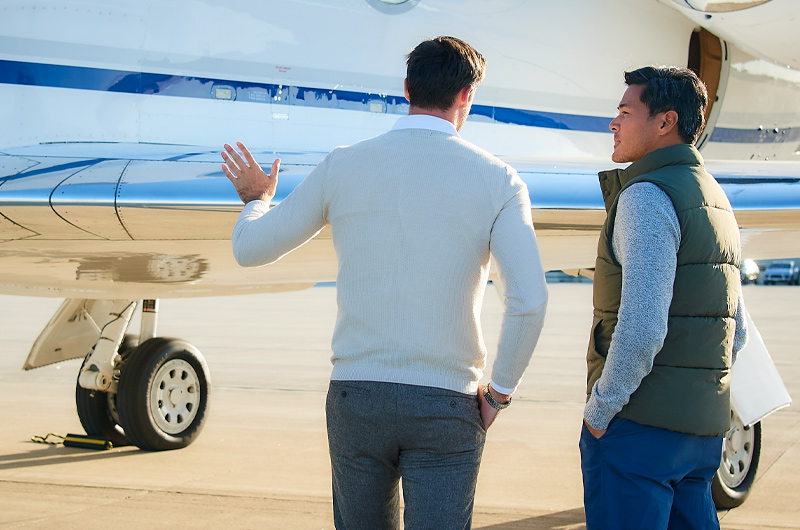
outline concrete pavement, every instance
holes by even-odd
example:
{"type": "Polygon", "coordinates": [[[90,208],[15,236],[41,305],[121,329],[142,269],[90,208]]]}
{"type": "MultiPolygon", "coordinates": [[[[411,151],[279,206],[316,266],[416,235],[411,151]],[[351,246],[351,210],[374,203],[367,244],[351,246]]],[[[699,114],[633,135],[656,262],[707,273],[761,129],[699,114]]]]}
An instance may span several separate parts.
{"type": "MultiPolygon", "coordinates": [[[[118,529],[159,528],[206,529],[332,529],[329,468],[324,420],[324,403],[329,371],[329,342],[335,319],[335,288],[319,287],[304,292],[236,297],[161,301],[158,334],[183,338],[196,345],[206,357],[212,374],[211,408],[205,429],[195,444],[177,452],[147,453],[130,446],[101,452],[31,443],[31,435],[83,433],[75,412],[74,389],[80,362],[76,360],[28,372],[19,370],[32,343],[61,300],[1,296],[0,305],[0,528],[118,529]]],[[[584,397],[584,355],[591,314],[590,284],[550,284],[551,302],[543,338],[511,408],[503,412],[489,432],[476,497],[475,528],[499,530],[585,529],[577,443],[584,397]]],[[[795,405],[769,416],[763,423],[763,450],[754,491],[742,507],[720,514],[722,529],[800,529],[800,409],[795,405]]],[[[747,305],[792,396],[800,396],[800,317],[800,287],[745,286],[747,305]]],[[[483,313],[485,338],[490,351],[495,350],[500,322],[500,301],[492,289],[487,292],[483,313]]]]}

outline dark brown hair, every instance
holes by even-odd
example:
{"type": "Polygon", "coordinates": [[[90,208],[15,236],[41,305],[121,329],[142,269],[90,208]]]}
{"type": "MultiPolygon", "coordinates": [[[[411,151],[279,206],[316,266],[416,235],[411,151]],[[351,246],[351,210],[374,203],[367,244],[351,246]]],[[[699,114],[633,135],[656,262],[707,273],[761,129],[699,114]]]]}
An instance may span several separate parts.
{"type": "Polygon", "coordinates": [[[486,62],[482,55],[464,41],[453,37],[441,36],[433,39],[424,41],[414,48],[407,56],[407,77],[409,98],[412,105],[425,109],[434,109],[447,110],[452,106],[458,93],[464,88],[478,85],[483,80],[486,62]]]}
{"type": "Polygon", "coordinates": [[[704,84],[695,73],[688,69],[671,66],[647,66],[624,74],[626,85],[644,85],[640,100],[649,108],[651,118],[662,112],[673,110],[678,114],[678,132],[685,143],[692,144],[696,141],[705,124],[704,112],[708,101],[707,91],[704,84]]]}

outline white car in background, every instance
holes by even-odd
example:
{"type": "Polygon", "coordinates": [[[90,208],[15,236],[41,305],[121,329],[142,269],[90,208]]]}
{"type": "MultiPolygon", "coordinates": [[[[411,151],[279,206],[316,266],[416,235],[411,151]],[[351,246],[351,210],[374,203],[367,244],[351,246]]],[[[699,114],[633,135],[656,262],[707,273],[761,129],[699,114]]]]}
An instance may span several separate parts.
{"type": "Polygon", "coordinates": [[[782,283],[789,285],[796,285],[800,284],[800,269],[794,260],[783,260],[781,261],[775,261],[769,264],[766,269],[763,276],[763,284],[768,285],[782,283]]]}

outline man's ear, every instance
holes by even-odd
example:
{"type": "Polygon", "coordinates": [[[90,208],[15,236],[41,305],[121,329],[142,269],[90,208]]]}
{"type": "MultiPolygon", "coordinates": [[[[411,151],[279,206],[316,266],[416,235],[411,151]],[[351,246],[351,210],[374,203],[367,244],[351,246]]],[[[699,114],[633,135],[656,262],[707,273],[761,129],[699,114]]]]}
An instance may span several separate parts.
{"type": "Polygon", "coordinates": [[[459,93],[457,98],[459,103],[461,107],[467,107],[471,102],[474,95],[474,91],[475,91],[474,87],[470,86],[462,89],[459,93]]]}
{"type": "Polygon", "coordinates": [[[673,131],[677,133],[678,117],[677,111],[670,110],[663,113],[660,126],[659,135],[666,135],[672,133],[673,131]]]}
{"type": "Polygon", "coordinates": [[[410,102],[410,97],[408,89],[408,81],[407,77],[404,81],[404,91],[405,99],[410,102]]]}

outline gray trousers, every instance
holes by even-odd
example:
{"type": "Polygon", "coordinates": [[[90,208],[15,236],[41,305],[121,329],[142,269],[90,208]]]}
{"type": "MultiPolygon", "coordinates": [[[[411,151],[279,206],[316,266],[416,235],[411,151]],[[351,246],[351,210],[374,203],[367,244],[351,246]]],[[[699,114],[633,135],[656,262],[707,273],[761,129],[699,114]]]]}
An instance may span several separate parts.
{"type": "Polygon", "coordinates": [[[332,472],[334,521],[337,530],[397,530],[400,526],[400,482],[401,478],[404,505],[403,518],[406,530],[470,530],[477,477],[486,434],[481,421],[477,397],[443,389],[402,384],[366,381],[331,381],[327,397],[326,411],[332,472]]]}

